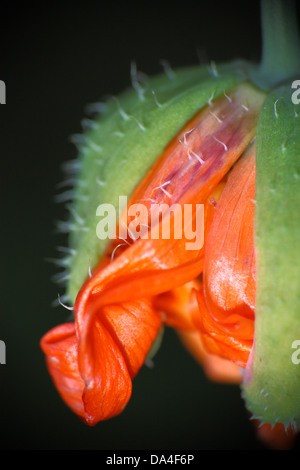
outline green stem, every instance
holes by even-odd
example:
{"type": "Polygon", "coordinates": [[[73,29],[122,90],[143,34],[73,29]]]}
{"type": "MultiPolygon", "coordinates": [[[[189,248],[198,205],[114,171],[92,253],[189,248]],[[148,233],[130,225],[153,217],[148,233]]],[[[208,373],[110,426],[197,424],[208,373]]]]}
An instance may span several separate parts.
{"type": "Polygon", "coordinates": [[[271,87],[294,77],[300,73],[300,45],[297,21],[297,13],[294,0],[261,0],[261,12],[262,32],[263,48],[259,74],[261,78],[267,85],[271,87]]]}

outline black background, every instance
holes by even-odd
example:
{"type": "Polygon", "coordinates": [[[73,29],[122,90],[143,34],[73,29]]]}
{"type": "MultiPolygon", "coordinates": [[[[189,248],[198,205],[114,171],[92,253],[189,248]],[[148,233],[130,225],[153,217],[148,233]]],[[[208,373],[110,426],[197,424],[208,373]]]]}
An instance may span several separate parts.
{"type": "Polygon", "coordinates": [[[143,2],[104,3],[87,1],[81,2],[19,4],[12,2],[1,2],[0,55],[0,78],[6,82],[8,104],[0,107],[1,207],[1,296],[0,339],[6,342],[7,364],[0,366],[0,449],[107,449],[112,450],[135,449],[264,449],[257,439],[237,387],[208,382],[201,368],[182,347],[174,332],[167,330],[162,346],[156,357],[154,369],[143,367],[133,383],[133,396],[125,411],[117,417],[98,424],[93,428],[87,427],[61,401],[48,374],[39,344],[40,337],[52,327],[67,320],[69,314],[62,307],[54,308],[50,305],[60,289],[50,279],[57,269],[45,260],[57,255],[56,246],[66,244],[67,240],[54,234],[55,221],[64,218],[65,208],[52,200],[63,177],[60,164],[76,157],[76,148],[68,141],[71,135],[82,131],[81,124],[86,105],[101,100],[103,95],[118,93],[130,85],[130,61],[136,61],[138,69],[150,75],[162,72],[161,59],[167,59],[173,68],[213,60],[218,62],[242,57],[259,61],[261,41],[258,2],[169,2],[162,4],[143,2]]]}

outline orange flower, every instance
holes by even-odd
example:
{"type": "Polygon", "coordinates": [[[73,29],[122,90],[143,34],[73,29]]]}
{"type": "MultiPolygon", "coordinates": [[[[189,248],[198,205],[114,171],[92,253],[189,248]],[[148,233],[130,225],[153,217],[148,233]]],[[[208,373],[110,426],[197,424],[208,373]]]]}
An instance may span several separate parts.
{"type": "MultiPolygon", "coordinates": [[[[259,113],[265,95],[246,83],[233,89],[230,95],[225,94],[201,110],[170,143],[134,192],[129,202],[128,211],[136,204],[143,202],[148,209],[146,218],[137,211],[140,238],[115,239],[79,292],[74,306],[75,322],[56,327],[42,338],[41,347],[46,355],[49,371],[64,401],[87,423],[91,425],[120,413],[126,405],[131,395],[132,380],[144,362],[163,323],[172,326],[180,331],[184,342],[202,361],[209,375],[218,380],[239,381],[238,366],[244,366],[252,344],[253,330],[255,279],[253,232],[255,157],[255,146],[252,142],[259,113]],[[172,212],[158,219],[157,227],[149,226],[152,205],[164,203],[182,209],[189,203],[195,209],[198,205],[204,205],[204,245],[196,249],[186,249],[190,234],[197,223],[197,211],[193,210],[185,223],[172,212]],[[148,237],[150,228],[161,232],[167,222],[171,223],[169,239],[148,237]],[[179,228],[184,228],[181,238],[175,236],[179,228]],[[221,277],[221,287],[217,281],[221,277]]],[[[119,223],[133,219],[132,211],[124,214],[119,223]]]]}
{"type": "Polygon", "coordinates": [[[299,153],[300,145],[297,78],[300,70],[300,50],[292,2],[262,0],[263,51],[261,65],[240,61],[215,66],[190,68],[147,79],[132,68],[132,89],[109,102],[103,116],[93,124],[91,131],[77,139],[83,145],[75,170],[80,169],[74,191],[74,202],[70,205],[71,221],[60,226],[70,228],[70,257],[61,263],[68,268],[67,294],[74,305],[75,321],[54,328],[41,339],[41,346],[46,356],[49,371],[63,401],[89,425],[116,415],[122,411],[130,399],[133,379],[146,360],[156,350],[164,325],[175,328],[186,347],[203,366],[206,373],[212,380],[240,383],[245,403],[262,439],[272,446],[288,448],[300,424],[298,351],[291,352],[299,342],[299,265],[296,261],[299,250],[299,153]],[[111,226],[108,218],[110,242],[105,242],[103,220],[97,225],[95,216],[103,215],[101,204],[112,207],[115,215],[118,196],[130,197],[127,207],[122,213],[120,199],[118,220],[111,226]]]}

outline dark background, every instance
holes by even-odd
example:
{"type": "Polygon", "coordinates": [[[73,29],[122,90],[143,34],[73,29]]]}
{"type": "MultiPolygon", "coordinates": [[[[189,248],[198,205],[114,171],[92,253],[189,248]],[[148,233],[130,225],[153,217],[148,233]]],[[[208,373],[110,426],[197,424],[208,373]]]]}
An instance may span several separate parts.
{"type": "Polygon", "coordinates": [[[55,221],[64,218],[65,208],[53,202],[57,184],[63,179],[61,163],[76,157],[76,148],[68,141],[71,135],[82,131],[81,124],[86,105],[97,101],[107,94],[116,94],[130,85],[130,61],[135,60],[139,70],[151,75],[162,72],[160,60],[167,59],[173,68],[213,60],[217,62],[241,57],[259,61],[261,38],[260,33],[259,6],[258,2],[171,2],[161,5],[150,2],[128,2],[105,4],[85,0],[78,2],[25,4],[21,7],[15,2],[1,2],[0,78],[6,82],[7,104],[0,107],[1,211],[1,298],[0,339],[6,342],[7,364],[0,366],[0,449],[104,449],[108,450],[141,449],[264,449],[256,439],[253,425],[249,420],[237,386],[215,384],[208,381],[199,365],[188,355],[172,331],[167,331],[153,369],[143,367],[133,383],[133,396],[125,411],[117,417],[91,428],[82,423],[62,402],[49,377],[39,343],[41,336],[52,327],[67,320],[69,314],[62,307],[54,308],[50,305],[60,289],[50,279],[57,271],[45,258],[57,257],[56,246],[67,244],[66,238],[54,235],[55,221]]]}

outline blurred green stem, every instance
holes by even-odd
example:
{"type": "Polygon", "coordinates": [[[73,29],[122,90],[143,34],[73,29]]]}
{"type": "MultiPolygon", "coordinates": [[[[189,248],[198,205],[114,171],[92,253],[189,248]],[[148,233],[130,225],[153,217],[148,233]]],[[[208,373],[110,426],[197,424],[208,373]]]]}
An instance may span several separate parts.
{"type": "Polygon", "coordinates": [[[259,71],[260,77],[267,87],[272,87],[294,77],[300,73],[300,44],[298,31],[296,6],[294,0],[261,0],[261,9],[262,39],[263,43],[262,58],[259,71]]]}

